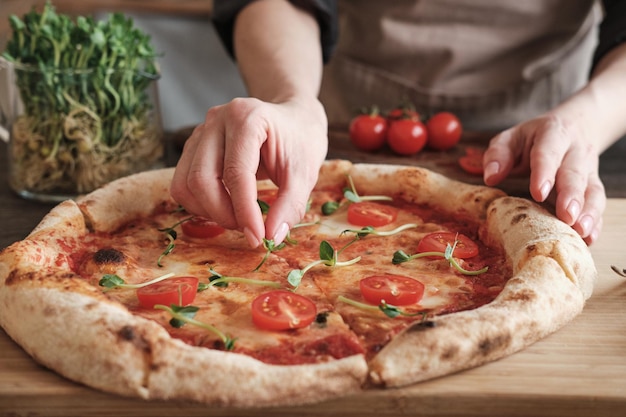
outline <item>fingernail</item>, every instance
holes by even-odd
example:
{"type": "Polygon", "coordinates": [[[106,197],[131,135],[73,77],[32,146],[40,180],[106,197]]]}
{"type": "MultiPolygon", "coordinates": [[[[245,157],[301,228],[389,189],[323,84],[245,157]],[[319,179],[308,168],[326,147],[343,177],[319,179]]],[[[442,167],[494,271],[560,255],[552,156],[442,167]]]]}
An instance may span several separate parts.
{"type": "Polygon", "coordinates": [[[582,217],[582,218],[579,222],[582,234],[583,237],[587,237],[591,232],[591,230],[593,226],[593,220],[590,216],[586,215],[582,217]]]}
{"type": "Polygon", "coordinates": [[[251,230],[246,227],[246,228],[243,229],[243,232],[249,244],[252,248],[257,248],[260,244],[260,242],[251,230]]]}
{"type": "MultiPolygon", "coordinates": [[[[552,184],[548,181],[547,181],[543,183],[543,184],[540,188],[540,193],[542,201],[543,201],[548,198],[549,195],[552,188],[552,184]]],[[[569,207],[568,210],[569,212],[569,207]]]]}
{"type": "Polygon", "coordinates": [[[287,223],[282,223],[277,230],[273,237],[273,240],[275,244],[279,244],[283,242],[289,231],[289,227],[287,223]]]}
{"type": "Polygon", "coordinates": [[[493,176],[498,174],[500,170],[500,164],[496,161],[492,161],[487,164],[484,169],[484,178],[489,178],[493,176]]]}
{"type": "MultiPolygon", "coordinates": [[[[573,222],[575,222],[580,214],[581,208],[580,204],[576,200],[572,200],[569,204],[567,208],[567,212],[569,213],[571,217],[573,222]]],[[[581,221],[581,225],[582,227],[582,223],[581,221]]]]}

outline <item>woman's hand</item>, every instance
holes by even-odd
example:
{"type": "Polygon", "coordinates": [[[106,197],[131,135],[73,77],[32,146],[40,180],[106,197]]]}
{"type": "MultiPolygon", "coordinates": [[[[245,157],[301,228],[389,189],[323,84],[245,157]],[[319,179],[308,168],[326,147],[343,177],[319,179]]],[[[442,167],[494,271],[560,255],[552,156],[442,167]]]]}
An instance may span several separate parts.
{"type": "Polygon", "coordinates": [[[599,177],[599,152],[579,121],[562,118],[554,112],[518,125],[499,134],[492,139],[483,159],[485,168],[484,179],[486,184],[492,186],[497,184],[510,174],[521,174],[530,172],[530,195],[538,202],[546,201],[552,192],[554,200],[557,217],[572,227],[590,244],[597,239],[602,227],[602,216],[606,203],[604,187],[599,177]]]}
{"type": "Polygon", "coordinates": [[[287,102],[275,104],[252,98],[237,98],[225,105],[214,107],[208,111],[204,123],[196,127],[186,144],[176,169],[171,188],[172,197],[191,213],[209,218],[226,228],[242,230],[251,246],[258,247],[264,237],[271,238],[277,243],[282,242],[290,228],[304,216],[309,196],[327,152],[327,121],[322,105],[316,100],[287,102]],[[267,216],[265,224],[257,202],[256,179],[270,178],[279,188],[278,197],[267,216]]]}

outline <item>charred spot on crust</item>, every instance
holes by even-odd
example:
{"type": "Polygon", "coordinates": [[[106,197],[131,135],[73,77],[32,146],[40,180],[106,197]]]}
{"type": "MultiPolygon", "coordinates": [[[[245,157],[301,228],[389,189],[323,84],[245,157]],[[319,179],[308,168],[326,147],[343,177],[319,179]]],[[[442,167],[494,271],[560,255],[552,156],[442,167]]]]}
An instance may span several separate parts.
{"type": "Polygon", "coordinates": [[[423,331],[431,328],[435,328],[437,325],[437,323],[433,321],[429,320],[426,320],[418,322],[412,324],[407,330],[408,331],[423,331]]]}
{"type": "Polygon", "coordinates": [[[136,333],[133,327],[129,325],[124,325],[117,333],[118,337],[125,342],[129,342],[133,344],[138,348],[146,352],[150,351],[150,347],[146,340],[140,335],[136,333]]]}
{"type": "Polygon", "coordinates": [[[450,346],[450,347],[446,349],[441,353],[440,358],[444,361],[449,361],[453,359],[457,356],[459,350],[458,346],[450,346]]]}
{"type": "Polygon", "coordinates": [[[488,356],[491,352],[496,351],[503,351],[510,345],[511,341],[511,336],[508,332],[498,336],[485,338],[479,342],[478,347],[478,353],[484,356],[488,356]]]}
{"type": "Polygon", "coordinates": [[[118,264],[123,264],[126,260],[126,255],[120,251],[116,249],[112,248],[105,248],[97,251],[93,256],[93,260],[97,265],[118,264]]]}
{"type": "Polygon", "coordinates": [[[511,225],[515,225],[526,219],[529,216],[525,213],[520,213],[512,218],[511,223],[511,225]]]}
{"type": "Polygon", "coordinates": [[[118,335],[124,340],[128,341],[132,341],[133,340],[135,336],[133,328],[130,326],[124,326],[119,330],[118,335]]]}
{"type": "Polygon", "coordinates": [[[528,302],[532,302],[537,296],[535,292],[530,290],[521,290],[523,291],[519,291],[512,293],[508,296],[507,295],[507,300],[516,301],[521,301],[526,303],[528,302]]]}

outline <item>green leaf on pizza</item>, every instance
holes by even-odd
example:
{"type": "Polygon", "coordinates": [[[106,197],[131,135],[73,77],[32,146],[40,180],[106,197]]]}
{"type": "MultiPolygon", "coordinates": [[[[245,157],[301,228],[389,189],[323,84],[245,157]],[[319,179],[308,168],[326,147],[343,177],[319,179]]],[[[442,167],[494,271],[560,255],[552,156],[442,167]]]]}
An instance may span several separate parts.
{"type": "Polygon", "coordinates": [[[197,306],[180,306],[172,305],[169,307],[158,303],[154,308],[168,312],[172,317],[169,323],[176,328],[180,328],[187,324],[195,326],[209,331],[218,336],[223,343],[226,350],[233,350],[235,344],[235,340],[224,333],[214,326],[194,319],[199,309],[197,306]]]}
{"type": "Polygon", "coordinates": [[[296,290],[300,284],[303,277],[309,270],[318,265],[324,265],[330,267],[341,267],[354,264],[360,261],[361,257],[359,256],[347,261],[339,261],[338,256],[343,250],[354,242],[353,240],[339,250],[335,250],[331,244],[328,241],[324,240],[320,243],[319,252],[319,259],[310,263],[301,269],[293,269],[288,275],[287,279],[290,285],[296,290]]]}
{"type": "Polygon", "coordinates": [[[372,311],[372,312],[379,311],[383,313],[390,318],[395,318],[399,316],[410,317],[417,316],[421,316],[425,317],[428,312],[422,311],[411,313],[406,312],[398,307],[387,303],[383,300],[379,305],[373,305],[360,302],[346,297],[341,294],[337,299],[337,300],[353,306],[363,310],[372,311]]]}
{"type": "Polygon", "coordinates": [[[421,252],[416,254],[410,255],[401,250],[396,251],[393,255],[392,260],[392,264],[401,264],[416,259],[428,257],[441,257],[447,260],[453,268],[454,268],[463,275],[479,275],[488,271],[488,267],[485,267],[478,270],[468,270],[463,268],[453,256],[456,245],[456,241],[453,247],[448,244],[444,252],[431,251],[427,252],[421,252]]]}
{"type": "Polygon", "coordinates": [[[149,281],[144,282],[139,284],[126,284],[125,280],[119,276],[115,274],[106,274],[101,278],[99,282],[99,286],[105,287],[106,290],[119,289],[117,288],[126,289],[137,289],[171,278],[176,275],[173,273],[168,273],[155,278],[149,281]]]}

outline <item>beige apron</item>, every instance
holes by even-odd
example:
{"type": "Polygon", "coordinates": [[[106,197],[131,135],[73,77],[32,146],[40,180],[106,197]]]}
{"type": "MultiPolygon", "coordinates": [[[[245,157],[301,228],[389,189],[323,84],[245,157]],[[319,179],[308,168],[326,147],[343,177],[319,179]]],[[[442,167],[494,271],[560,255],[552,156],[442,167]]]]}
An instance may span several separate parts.
{"type": "Polygon", "coordinates": [[[424,114],[447,110],[457,113],[468,130],[497,131],[549,110],[586,83],[597,36],[597,28],[602,12],[598,2],[590,0],[346,0],[339,2],[340,22],[340,37],[334,56],[325,69],[321,98],[326,107],[330,124],[347,123],[357,109],[375,104],[385,111],[408,99],[424,114]]]}

